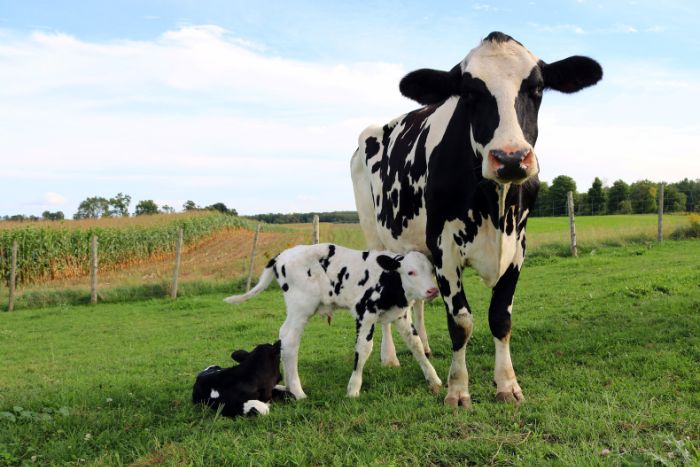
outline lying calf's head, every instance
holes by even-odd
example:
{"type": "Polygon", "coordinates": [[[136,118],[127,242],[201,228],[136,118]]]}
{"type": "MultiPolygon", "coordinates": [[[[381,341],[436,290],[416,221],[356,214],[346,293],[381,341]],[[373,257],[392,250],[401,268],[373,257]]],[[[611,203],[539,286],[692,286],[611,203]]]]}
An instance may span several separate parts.
{"type": "Polygon", "coordinates": [[[394,272],[398,273],[401,279],[401,284],[407,300],[429,300],[434,298],[438,295],[439,291],[435,286],[433,279],[433,267],[429,259],[424,254],[413,251],[405,255],[398,255],[393,257],[386,255],[379,255],[376,262],[386,271],[394,272]]]}
{"type": "Polygon", "coordinates": [[[221,368],[217,366],[211,366],[198,374],[193,389],[192,397],[193,403],[203,403],[215,409],[220,408],[222,415],[232,417],[238,415],[266,414],[269,409],[266,405],[271,399],[276,384],[281,381],[280,366],[280,356],[281,342],[277,341],[273,344],[260,344],[253,351],[237,350],[232,353],[230,357],[241,364],[228,368],[221,368]]]}

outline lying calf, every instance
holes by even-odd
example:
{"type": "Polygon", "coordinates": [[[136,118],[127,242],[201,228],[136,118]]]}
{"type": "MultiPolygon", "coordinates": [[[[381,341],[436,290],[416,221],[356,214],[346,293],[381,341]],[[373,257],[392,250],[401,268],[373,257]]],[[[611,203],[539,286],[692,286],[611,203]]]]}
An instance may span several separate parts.
{"type": "Polygon", "coordinates": [[[278,392],[281,388],[276,384],[281,381],[279,366],[281,342],[277,341],[273,344],[260,344],[251,352],[239,350],[232,353],[230,357],[241,364],[230,368],[223,369],[217,366],[211,366],[199,373],[194,384],[192,397],[193,403],[203,403],[216,410],[220,405],[222,415],[232,417],[239,415],[266,415],[269,411],[269,403],[273,397],[273,393],[278,392]]]}
{"type": "Polygon", "coordinates": [[[410,301],[417,299],[432,299],[439,293],[432,281],[433,269],[429,260],[421,253],[411,252],[404,256],[398,256],[388,252],[358,251],[330,244],[320,244],[308,246],[297,246],[284,251],[268,263],[257,285],[246,294],[225,298],[226,303],[240,303],[260,293],[276,278],[284,294],[287,316],[280,333],[285,378],[288,390],[298,399],[306,397],[299,380],[297,364],[300,341],[305,325],[316,312],[330,316],[335,308],[347,308],[356,320],[355,366],[348,385],[348,396],[355,397],[359,395],[362,382],[362,371],[373,345],[372,338],[376,323],[393,323],[417,360],[431,388],[436,391],[441,387],[441,381],[426,356],[421,342],[407,312],[410,301]]]}

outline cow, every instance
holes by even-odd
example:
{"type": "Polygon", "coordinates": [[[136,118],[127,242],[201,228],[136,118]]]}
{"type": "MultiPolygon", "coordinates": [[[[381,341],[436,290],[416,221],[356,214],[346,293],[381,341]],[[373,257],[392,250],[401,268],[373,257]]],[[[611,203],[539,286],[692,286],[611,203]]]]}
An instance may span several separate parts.
{"type": "Polygon", "coordinates": [[[359,397],[362,382],[362,370],[373,348],[373,335],[376,323],[394,323],[419,364],[431,389],[437,393],[443,384],[426,356],[422,344],[407,312],[410,302],[416,299],[427,300],[435,297],[440,293],[433,282],[433,266],[424,254],[416,252],[398,255],[385,251],[358,251],[332,244],[297,245],[284,251],[269,261],[256,286],[247,293],[226,298],[227,303],[240,303],[262,292],[275,278],[283,291],[287,316],[280,332],[285,382],[288,390],[298,400],[306,397],[299,378],[297,364],[301,337],[308,320],[316,313],[330,317],[336,308],[347,308],[356,320],[356,338],[354,367],[346,392],[349,397],[359,397]]]}
{"type": "Polygon", "coordinates": [[[280,366],[280,358],[281,342],[277,341],[272,344],[261,344],[255,347],[253,351],[238,350],[231,353],[231,358],[240,364],[229,368],[222,368],[218,366],[209,366],[197,375],[192,392],[192,401],[196,404],[203,404],[220,411],[223,416],[232,417],[243,415],[267,415],[269,411],[269,405],[273,398],[283,398],[286,392],[285,388],[277,384],[281,381],[280,366]]]}
{"type": "MultiPolygon", "coordinates": [[[[409,73],[401,80],[399,88],[403,95],[418,102],[422,107],[380,126],[372,126],[361,132],[358,148],[350,160],[355,199],[362,229],[369,248],[423,252],[433,260],[439,289],[445,303],[452,353],[445,404],[455,407],[471,405],[465,350],[473,328],[472,312],[463,289],[462,274],[466,266],[472,266],[492,292],[489,310],[489,326],[495,342],[495,366],[496,400],[517,402],[524,399],[513,368],[510,354],[511,322],[513,298],[526,250],[525,226],[537,196],[539,164],[534,148],[538,133],[537,118],[544,89],[573,93],[596,83],[602,78],[602,67],[588,57],[572,56],[550,64],[540,60],[515,39],[499,31],[488,35],[459,63],[449,71],[421,69],[409,73]]],[[[397,363],[389,326],[383,326],[382,361],[386,364],[397,363]]],[[[419,305],[416,320],[419,334],[425,338],[422,309],[419,305]]]]}

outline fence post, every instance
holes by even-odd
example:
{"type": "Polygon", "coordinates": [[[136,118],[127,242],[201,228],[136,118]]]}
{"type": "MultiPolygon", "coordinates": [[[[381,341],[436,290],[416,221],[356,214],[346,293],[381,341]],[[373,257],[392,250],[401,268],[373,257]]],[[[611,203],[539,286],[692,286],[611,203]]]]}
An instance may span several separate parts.
{"type": "Polygon", "coordinates": [[[314,214],[313,219],[313,227],[312,240],[312,244],[316,244],[320,243],[320,237],[319,220],[319,216],[314,214]]]}
{"type": "Polygon", "coordinates": [[[657,241],[660,242],[663,240],[663,222],[664,200],[664,183],[662,182],[659,187],[658,206],[658,220],[657,237],[657,241]]]}
{"type": "Polygon", "coordinates": [[[568,191],[567,196],[567,204],[569,219],[570,230],[571,242],[571,253],[573,257],[577,257],[577,252],[576,233],[575,229],[574,208],[573,195],[572,191],[568,191]]]}
{"type": "Polygon", "coordinates": [[[14,307],[14,301],[16,282],[16,269],[17,263],[18,245],[17,240],[13,241],[11,257],[11,267],[10,276],[9,293],[8,306],[7,311],[9,312],[13,311],[14,307]]]}
{"type": "Polygon", "coordinates": [[[183,242],[183,236],[184,234],[182,226],[178,230],[178,237],[176,247],[176,253],[171,290],[171,298],[175,299],[177,296],[178,279],[181,257],[181,253],[183,242]]]}
{"type": "Polygon", "coordinates": [[[90,304],[97,304],[97,274],[98,264],[97,249],[98,245],[97,242],[98,238],[94,233],[91,238],[91,265],[90,269],[91,279],[91,297],[90,304]]]}
{"type": "Polygon", "coordinates": [[[260,224],[258,224],[255,232],[250,260],[249,268],[249,272],[246,285],[246,293],[250,290],[251,283],[254,267],[254,261],[256,250],[257,243],[260,229],[260,224]]]}

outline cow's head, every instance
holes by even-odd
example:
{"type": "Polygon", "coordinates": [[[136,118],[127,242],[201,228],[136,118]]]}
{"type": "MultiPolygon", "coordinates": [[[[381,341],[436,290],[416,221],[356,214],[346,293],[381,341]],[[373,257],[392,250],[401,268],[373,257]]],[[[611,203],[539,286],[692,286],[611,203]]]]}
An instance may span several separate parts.
{"type": "Polygon", "coordinates": [[[597,62],[587,57],[573,56],[553,63],[547,64],[537,58],[521,44],[509,36],[499,32],[492,32],[458,64],[450,72],[428,69],[416,70],[405,76],[399,85],[402,94],[425,105],[437,104],[452,96],[458,96],[467,107],[469,135],[472,147],[482,162],[482,176],[500,183],[521,183],[540,172],[534,148],[538,133],[537,118],[543,90],[552,89],[566,93],[573,93],[598,82],[602,77],[602,69],[597,62]]]}
{"type": "Polygon", "coordinates": [[[405,255],[398,255],[393,257],[386,255],[378,255],[377,262],[385,271],[394,271],[398,272],[401,278],[401,283],[407,300],[430,300],[436,297],[440,293],[433,281],[433,266],[429,259],[423,254],[419,252],[412,251],[405,255]]]}

